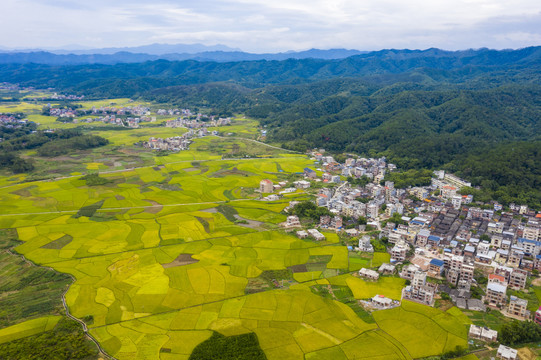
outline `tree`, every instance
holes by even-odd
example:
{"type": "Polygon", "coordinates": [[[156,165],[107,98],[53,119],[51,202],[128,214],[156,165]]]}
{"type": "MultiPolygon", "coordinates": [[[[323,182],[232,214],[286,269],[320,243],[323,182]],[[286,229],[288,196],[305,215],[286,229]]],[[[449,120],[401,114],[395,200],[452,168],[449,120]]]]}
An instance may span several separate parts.
{"type": "Polygon", "coordinates": [[[516,321],[512,321],[514,322],[504,324],[502,327],[497,340],[506,345],[514,345],[524,343],[532,342],[541,340],[541,327],[533,322],[529,321],[522,322],[516,321]]]}

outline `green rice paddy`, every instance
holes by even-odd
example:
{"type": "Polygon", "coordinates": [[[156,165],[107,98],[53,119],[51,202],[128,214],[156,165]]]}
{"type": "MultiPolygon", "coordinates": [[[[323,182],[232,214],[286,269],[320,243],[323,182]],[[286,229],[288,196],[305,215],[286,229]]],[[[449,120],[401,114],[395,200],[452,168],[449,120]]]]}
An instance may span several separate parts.
{"type": "MultiPolygon", "coordinates": [[[[191,150],[163,157],[145,155],[152,164],[139,167],[125,165],[111,166],[97,156],[71,176],[50,180],[19,183],[24,177],[11,176],[0,179],[0,228],[16,229],[22,243],[15,250],[35,263],[72,275],[76,279],[65,296],[71,315],[88,320],[90,332],[108,353],[118,359],[188,359],[194,348],[211,337],[214,331],[226,336],[255,333],[267,359],[409,359],[440,354],[458,346],[466,346],[468,320],[457,308],[446,312],[408,302],[396,309],[374,312],[375,323],[366,323],[346,304],[314,294],[309,287],[313,285],[349,287],[357,300],[380,294],[399,300],[404,280],[385,276],[377,282],[366,282],[349,274],[351,262],[346,246],[340,246],[337,234],[329,234],[328,241],[321,243],[299,239],[276,226],[286,218],[281,212],[291,200],[306,198],[301,191],[274,202],[259,202],[254,195],[246,195],[248,189],[258,188],[260,180],[267,178],[277,183],[282,176],[299,172],[313,163],[304,156],[275,154],[271,159],[222,160],[219,151],[230,148],[234,140],[207,137],[196,141],[191,150]],[[88,186],[80,174],[90,170],[101,171],[100,176],[108,181],[104,185],[88,186]],[[258,224],[232,221],[235,214],[258,224]]],[[[146,129],[98,133],[111,141],[110,148],[121,146],[126,151],[135,151],[133,143],[150,136],[163,136],[182,129],[146,129]]],[[[0,342],[53,327],[54,318],[38,318],[0,331],[0,342]]],[[[373,268],[388,260],[388,254],[375,254],[369,262],[373,268]]]]}

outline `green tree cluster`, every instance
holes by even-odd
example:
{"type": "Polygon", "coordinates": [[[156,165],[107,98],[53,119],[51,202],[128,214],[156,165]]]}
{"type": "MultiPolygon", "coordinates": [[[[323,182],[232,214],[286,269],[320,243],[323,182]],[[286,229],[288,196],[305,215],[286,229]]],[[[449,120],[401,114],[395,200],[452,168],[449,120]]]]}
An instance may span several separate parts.
{"type": "Polygon", "coordinates": [[[533,342],[541,340],[541,327],[535,323],[530,321],[512,321],[514,322],[507,323],[503,325],[499,334],[498,339],[500,342],[506,345],[515,345],[517,344],[533,342]]]}
{"type": "Polygon", "coordinates": [[[327,208],[322,207],[318,207],[317,205],[310,201],[304,201],[294,206],[290,213],[296,215],[300,218],[309,218],[315,221],[319,221],[321,216],[329,215],[330,216],[334,216],[334,214],[330,212],[327,208]]]}

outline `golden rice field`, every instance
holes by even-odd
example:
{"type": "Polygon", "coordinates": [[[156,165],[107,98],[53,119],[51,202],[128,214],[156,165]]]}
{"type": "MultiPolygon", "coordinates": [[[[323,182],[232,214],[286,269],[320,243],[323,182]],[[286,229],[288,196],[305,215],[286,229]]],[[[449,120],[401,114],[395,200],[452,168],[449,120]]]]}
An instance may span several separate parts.
{"type": "MultiPolygon", "coordinates": [[[[211,137],[197,140],[190,151],[153,159],[155,165],[109,172],[103,161],[90,161],[84,164],[87,170],[102,171],[100,176],[109,182],[92,187],[78,175],[52,180],[12,184],[16,179],[0,179],[0,228],[15,228],[22,243],[15,250],[35,263],[72,275],[75,280],[65,297],[71,314],[78,318],[93,319],[89,323],[90,334],[116,359],[188,359],[193,349],[216,331],[226,336],[255,333],[267,359],[409,359],[440,354],[466,344],[468,319],[456,308],[445,312],[408,302],[396,309],[374,312],[375,323],[366,323],[346,304],[314,294],[311,290],[312,285],[335,285],[349,287],[357,300],[380,294],[399,300],[403,279],[384,277],[377,283],[368,283],[349,274],[348,249],[340,244],[337,234],[329,234],[325,243],[299,239],[276,226],[287,218],[281,212],[292,199],[306,197],[300,192],[274,202],[263,202],[246,196],[246,190],[258,187],[260,180],[267,178],[276,182],[284,176],[300,172],[313,163],[304,156],[288,155],[265,159],[223,160],[211,152],[222,140],[211,137]],[[275,287],[269,278],[288,272],[284,282],[275,287]],[[232,221],[231,214],[254,223],[232,221]],[[268,284],[262,290],[254,286],[257,282],[268,284]]],[[[0,329],[0,342],[51,328],[56,319],[40,318],[13,328],[0,329]]],[[[136,132],[99,132],[117,146],[129,146],[136,141],[171,129],[141,129],[136,132]]],[[[377,255],[372,262],[378,264],[388,259],[385,255],[377,255]]]]}

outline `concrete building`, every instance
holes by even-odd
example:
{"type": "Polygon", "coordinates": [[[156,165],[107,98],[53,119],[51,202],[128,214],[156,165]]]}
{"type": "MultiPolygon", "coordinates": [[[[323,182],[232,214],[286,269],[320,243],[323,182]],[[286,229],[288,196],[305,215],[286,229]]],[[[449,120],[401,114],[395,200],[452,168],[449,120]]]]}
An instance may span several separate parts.
{"type": "Polygon", "coordinates": [[[534,316],[534,322],[541,326],[541,307],[539,307],[534,316]]]}
{"type": "Polygon", "coordinates": [[[297,181],[293,182],[293,185],[298,189],[306,189],[310,187],[310,182],[305,180],[299,180],[301,181],[297,181]]]}
{"type": "Polygon", "coordinates": [[[403,241],[400,241],[392,248],[391,253],[391,262],[396,262],[403,261],[406,259],[408,250],[409,250],[409,245],[403,241]]]}
{"type": "Polygon", "coordinates": [[[382,309],[387,309],[392,307],[393,301],[392,299],[388,298],[383,295],[375,295],[371,300],[373,306],[382,309]]]}
{"type": "Polygon", "coordinates": [[[525,319],[529,317],[529,313],[527,309],[527,307],[528,301],[524,299],[519,298],[515,296],[510,296],[510,299],[507,311],[509,312],[507,313],[513,316],[513,317],[517,317],[523,319],[525,319]]]}
{"type": "Polygon", "coordinates": [[[400,277],[407,280],[411,280],[413,279],[416,272],[420,270],[419,267],[413,264],[409,264],[411,265],[404,266],[400,274],[400,277]]]}
{"type": "Polygon", "coordinates": [[[523,230],[523,238],[534,241],[538,241],[540,238],[541,233],[541,229],[537,227],[529,226],[525,226],[523,230]]]}
{"type": "Polygon", "coordinates": [[[460,209],[462,202],[462,196],[460,196],[456,195],[451,198],[451,202],[453,206],[453,208],[457,210],[460,209]]]}
{"type": "Polygon", "coordinates": [[[372,243],[371,245],[371,240],[369,236],[366,235],[359,239],[358,246],[360,251],[367,252],[374,252],[374,249],[372,243]]]}
{"type": "Polygon", "coordinates": [[[379,206],[376,204],[369,204],[366,209],[366,213],[369,218],[376,219],[378,216],[379,206]]]}
{"type": "Polygon", "coordinates": [[[431,235],[429,230],[425,229],[422,229],[417,233],[416,238],[416,246],[421,247],[423,247],[427,245],[428,241],[428,237],[431,235]]]}
{"type": "Polygon", "coordinates": [[[273,184],[271,180],[265,179],[263,180],[261,180],[260,185],[260,189],[259,187],[260,193],[269,193],[273,192],[273,184]]]}
{"type": "Polygon", "coordinates": [[[506,295],[507,285],[500,284],[493,282],[487,284],[486,300],[490,306],[496,306],[500,307],[504,305],[506,301],[506,295]]]}
{"type": "Polygon", "coordinates": [[[387,263],[383,263],[378,269],[378,272],[382,274],[393,274],[395,271],[396,266],[387,263]]]}
{"type": "Polygon", "coordinates": [[[510,288],[517,290],[524,289],[526,285],[528,273],[527,271],[520,269],[513,269],[508,282],[510,288]]]}
{"type": "Polygon", "coordinates": [[[307,232],[309,235],[310,236],[314,238],[315,240],[322,241],[326,239],[325,236],[316,229],[309,229],[307,232]]]}
{"type": "Polygon", "coordinates": [[[499,359],[504,360],[515,360],[519,357],[517,357],[518,351],[509,347],[502,345],[500,345],[497,351],[496,357],[499,359]]]}
{"type": "Polygon", "coordinates": [[[301,226],[298,216],[294,215],[291,215],[287,217],[286,223],[286,227],[297,227],[301,226]]]}
{"type": "Polygon", "coordinates": [[[444,269],[444,261],[440,259],[432,259],[429,264],[429,269],[427,270],[436,276],[440,276],[443,273],[444,269]]]}
{"type": "Polygon", "coordinates": [[[414,275],[412,280],[411,285],[405,287],[402,292],[402,299],[405,299],[421,303],[426,305],[433,306],[434,302],[434,296],[437,286],[438,285],[427,283],[426,280],[426,273],[421,271],[417,271],[414,275]]]}
{"type": "Polygon", "coordinates": [[[505,266],[497,266],[495,269],[494,274],[503,276],[503,277],[510,288],[518,290],[523,289],[526,285],[528,273],[527,271],[521,269],[505,266]]]}
{"type": "Polygon", "coordinates": [[[361,277],[368,280],[377,281],[379,278],[379,273],[373,270],[364,268],[361,268],[358,273],[361,277]]]}
{"type": "Polygon", "coordinates": [[[494,330],[489,329],[489,328],[477,326],[472,324],[470,327],[469,333],[468,335],[469,337],[487,342],[493,342],[497,341],[498,332],[494,330]]]}

